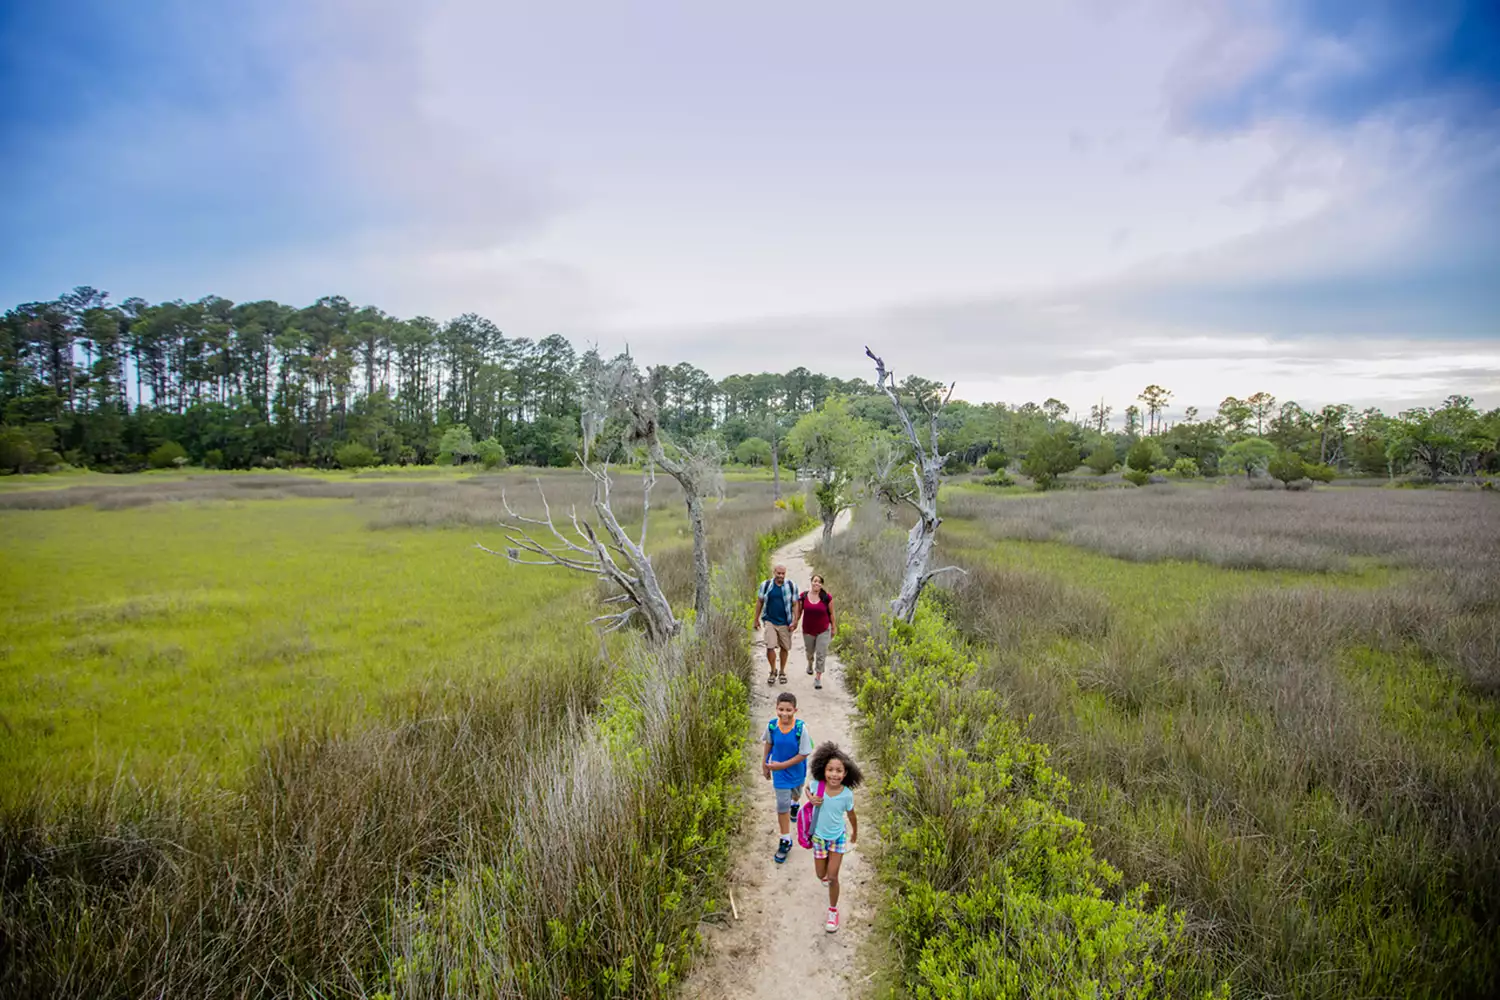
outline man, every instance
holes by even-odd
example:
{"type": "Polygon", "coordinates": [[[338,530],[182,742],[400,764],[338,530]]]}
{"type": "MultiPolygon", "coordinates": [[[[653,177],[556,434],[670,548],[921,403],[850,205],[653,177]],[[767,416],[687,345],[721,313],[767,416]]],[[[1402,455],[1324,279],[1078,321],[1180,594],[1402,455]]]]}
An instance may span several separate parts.
{"type": "Polygon", "coordinates": [[[787,683],[786,664],[791,647],[791,639],[795,624],[794,614],[797,608],[798,591],[796,585],[787,579],[785,565],[775,565],[773,578],[762,582],[759,587],[753,629],[760,630],[764,621],[764,638],[767,658],[770,671],[767,684],[775,684],[778,680],[783,684],[787,683]],[[778,671],[778,650],[779,654],[779,676],[778,671]]]}

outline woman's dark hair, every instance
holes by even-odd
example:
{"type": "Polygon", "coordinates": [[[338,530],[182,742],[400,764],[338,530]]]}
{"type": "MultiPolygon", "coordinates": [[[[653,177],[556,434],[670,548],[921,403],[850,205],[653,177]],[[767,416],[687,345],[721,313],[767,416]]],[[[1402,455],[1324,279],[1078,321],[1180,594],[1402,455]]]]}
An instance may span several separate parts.
{"type": "Polygon", "coordinates": [[[818,781],[825,781],[825,768],[829,761],[837,759],[843,763],[845,770],[844,786],[852,789],[857,787],[864,781],[862,772],[852,759],[834,742],[829,741],[818,745],[810,759],[810,771],[813,778],[818,781]]]}

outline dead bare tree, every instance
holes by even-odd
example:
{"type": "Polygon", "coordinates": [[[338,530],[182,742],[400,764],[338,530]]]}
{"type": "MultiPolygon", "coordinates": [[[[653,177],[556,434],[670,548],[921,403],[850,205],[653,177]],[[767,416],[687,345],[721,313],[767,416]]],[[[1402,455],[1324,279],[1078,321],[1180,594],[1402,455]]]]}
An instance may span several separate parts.
{"type": "Polygon", "coordinates": [[[725,487],[722,468],[726,453],[718,439],[703,437],[672,445],[665,443],[660,432],[656,400],[650,382],[635,373],[633,365],[623,365],[625,369],[616,382],[616,395],[628,420],[627,441],[645,449],[648,458],[674,478],[682,488],[692,533],[696,615],[701,619],[708,616],[711,606],[709,565],[704,501],[716,497],[722,499],[725,487]]]}
{"type": "Polygon", "coordinates": [[[908,408],[897,391],[894,375],[888,371],[882,359],[866,346],[866,355],[875,362],[878,386],[892,401],[905,434],[914,451],[911,467],[914,488],[893,490],[893,500],[910,504],[919,517],[909,532],[902,582],[897,596],[891,603],[892,614],[900,620],[909,623],[913,620],[921,592],[929,580],[940,573],[952,571],[963,572],[959,567],[950,566],[929,570],[937,530],[942,522],[936,510],[942,467],[946,456],[939,451],[938,415],[951,398],[954,385],[923,388],[913,395],[913,405],[928,422],[928,440],[924,445],[908,408]]]}
{"type": "Polygon", "coordinates": [[[583,469],[594,481],[592,504],[597,526],[571,509],[565,531],[558,526],[538,480],[544,516],[536,519],[515,512],[502,491],[502,500],[509,519],[501,524],[509,547],[502,553],[475,543],[484,551],[522,565],[551,565],[589,574],[609,582],[619,591],[605,602],[624,606],[618,611],[598,616],[591,623],[605,625],[605,631],[616,631],[638,616],[643,620],[648,638],[657,643],[666,641],[681,632],[681,626],[661,588],[645,548],[650,514],[650,495],[655,483],[654,464],[647,462],[642,485],[643,507],[639,538],[633,541],[616,518],[611,506],[611,483],[608,464],[595,465],[591,457],[593,446],[608,417],[608,411],[621,386],[630,382],[610,365],[586,374],[585,397],[582,417],[583,447],[579,457],[583,469]],[[535,537],[527,527],[547,529],[535,537]]]}

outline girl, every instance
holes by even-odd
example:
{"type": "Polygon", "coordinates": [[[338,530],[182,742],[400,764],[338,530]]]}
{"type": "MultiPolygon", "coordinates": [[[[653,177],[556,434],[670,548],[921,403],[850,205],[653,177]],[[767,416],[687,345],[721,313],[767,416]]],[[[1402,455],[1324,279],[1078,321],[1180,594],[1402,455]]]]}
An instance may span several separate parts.
{"type": "Polygon", "coordinates": [[[829,888],[829,906],[825,930],[831,934],[839,929],[838,901],[840,888],[839,877],[843,854],[854,847],[857,839],[857,821],[852,790],[863,782],[862,773],[852,759],[833,742],[825,742],[817,747],[810,759],[809,768],[814,782],[823,782],[823,795],[817,795],[815,787],[804,808],[814,808],[813,843],[815,873],[829,888]]]}
{"type": "Polygon", "coordinates": [[[816,666],[815,689],[821,689],[825,663],[832,637],[836,631],[831,594],[823,589],[824,579],[820,574],[814,574],[807,592],[799,596],[797,604],[797,617],[802,624],[807,661],[807,673],[813,675],[816,666]]]}

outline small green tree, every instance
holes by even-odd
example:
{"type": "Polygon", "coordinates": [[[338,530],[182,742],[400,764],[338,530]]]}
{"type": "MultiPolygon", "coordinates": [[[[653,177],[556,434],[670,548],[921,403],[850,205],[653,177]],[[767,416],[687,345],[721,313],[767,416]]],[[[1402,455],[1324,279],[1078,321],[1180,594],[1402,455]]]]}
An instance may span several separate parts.
{"type": "Polygon", "coordinates": [[[992,473],[998,472],[1005,468],[1008,464],[1008,457],[1004,451],[999,449],[994,449],[985,454],[983,462],[986,469],[992,473]]]}
{"type": "Polygon", "coordinates": [[[1305,464],[1302,458],[1294,452],[1288,451],[1280,451],[1267,462],[1267,471],[1271,477],[1285,484],[1305,478],[1305,464]]]}
{"type": "Polygon", "coordinates": [[[481,441],[475,446],[478,459],[485,469],[491,470],[506,464],[506,453],[502,445],[492,436],[481,441]]]}
{"type": "Polygon", "coordinates": [[[1127,468],[1121,476],[1127,481],[1137,486],[1145,486],[1149,484],[1151,476],[1149,471],[1131,468],[1127,468]]]}
{"type": "Polygon", "coordinates": [[[1155,440],[1148,438],[1142,438],[1134,443],[1127,452],[1126,459],[1127,466],[1131,469],[1148,473],[1155,469],[1162,459],[1163,455],[1161,448],[1155,440]]]}
{"type": "Polygon", "coordinates": [[[471,431],[466,425],[459,424],[447,428],[442,435],[439,446],[439,461],[445,464],[456,464],[460,465],[474,457],[476,448],[471,431]]]}
{"type": "Polygon", "coordinates": [[[185,450],[181,445],[174,441],[167,441],[153,449],[147,456],[149,466],[155,469],[173,468],[180,465],[179,459],[185,461],[187,457],[185,450]]]}
{"type": "Polygon", "coordinates": [[[207,469],[221,469],[224,465],[224,455],[222,450],[215,448],[205,452],[202,465],[207,469]]]}
{"type": "Polygon", "coordinates": [[[373,466],[378,463],[378,456],[373,449],[359,442],[349,442],[336,449],[334,456],[340,467],[346,469],[355,469],[373,466]]]}
{"type": "Polygon", "coordinates": [[[1116,456],[1115,449],[1112,443],[1108,441],[1103,441],[1091,451],[1085,460],[1085,465],[1098,475],[1104,475],[1113,470],[1116,464],[1116,456]]]}
{"type": "Polygon", "coordinates": [[[1316,482],[1329,483],[1333,482],[1337,476],[1337,470],[1330,465],[1322,463],[1309,463],[1304,470],[1304,474],[1307,478],[1316,482]]]}
{"type": "Polygon", "coordinates": [[[0,427],[0,467],[15,473],[25,472],[36,461],[37,451],[28,438],[19,428],[7,427],[0,427]]]}
{"type": "Polygon", "coordinates": [[[1220,462],[1220,469],[1230,474],[1244,472],[1248,478],[1253,478],[1256,472],[1263,472],[1276,454],[1276,447],[1270,442],[1257,437],[1243,439],[1232,444],[1225,452],[1220,462]]]}
{"type": "Polygon", "coordinates": [[[1179,459],[1172,465],[1172,471],[1181,478],[1186,479],[1190,479],[1198,477],[1199,473],[1199,468],[1196,462],[1191,458],[1184,457],[1179,459]]]}
{"type": "Polygon", "coordinates": [[[1021,471],[1034,480],[1041,490],[1050,489],[1055,483],[1058,476],[1072,471],[1079,466],[1079,450],[1072,440],[1068,428],[1060,428],[1056,430],[1042,433],[1033,439],[1021,464],[1021,471]]]}
{"type": "Polygon", "coordinates": [[[759,437],[750,437],[741,442],[734,450],[735,460],[741,464],[755,466],[764,466],[770,464],[772,453],[772,446],[766,439],[759,437]]]}
{"type": "Polygon", "coordinates": [[[855,471],[860,461],[860,452],[869,439],[868,428],[850,412],[847,400],[842,397],[831,397],[818,409],[801,417],[788,434],[786,440],[787,447],[804,465],[816,470],[818,480],[813,492],[819,504],[825,544],[830,538],[837,515],[855,505],[857,494],[855,471]]]}

